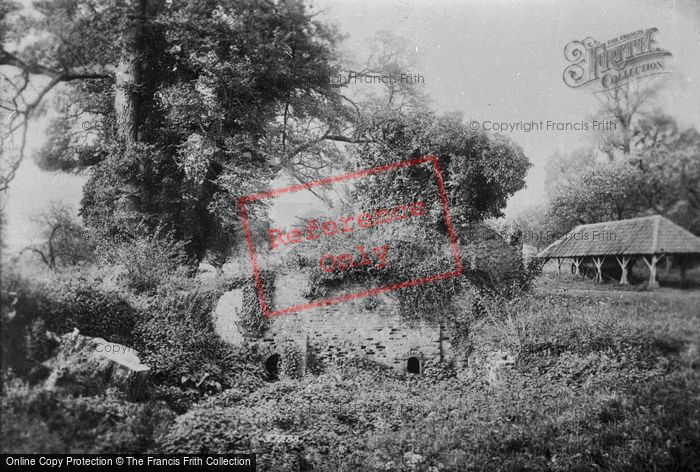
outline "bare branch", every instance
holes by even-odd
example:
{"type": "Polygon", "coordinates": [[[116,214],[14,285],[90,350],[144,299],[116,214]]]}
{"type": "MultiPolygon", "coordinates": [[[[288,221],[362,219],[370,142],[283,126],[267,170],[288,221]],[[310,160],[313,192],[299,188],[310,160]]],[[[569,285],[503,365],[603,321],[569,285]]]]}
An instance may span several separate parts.
{"type": "Polygon", "coordinates": [[[20,252],[20,254],[24,253],[25,251],[29,251],[34,252],[40,255],[44,263],[48,266],[50,266],[49,262],[43,252],[37,248],[33,247],[24,247],[20,252]]]}
{"type": "Polygon", "coordinates": [[[16,155],[9,164],[9,168],[0,175],[0,191],[7,190],[17,171],[24,157],[27,140],[27,134],[30,118],[49,92],[60,83],[81,80],[114,80],[114,72],[106,69],[95,71],[82,70],[60,71],[40,64],[27,62],[12,53],[0,48],[0,65],[11,66],[20,69],[19,77],[13,80],[4,75],[3,79],[15,90],[14,96],[10,99],[11,105],[7,102],[0,107],[10,113],[10,122],[0,137],[0,147],[5,155],[10,154],[6,148],[8,142],[12,142],[12,137],[19,130],[20,134],[18,150],[16,155]],[[29,85],[31,75],[42,75],[52,79],[36,95],[29,103],[24,95],[29,85]],[[15,124],[18,118],[19,122],[15,124]]]}

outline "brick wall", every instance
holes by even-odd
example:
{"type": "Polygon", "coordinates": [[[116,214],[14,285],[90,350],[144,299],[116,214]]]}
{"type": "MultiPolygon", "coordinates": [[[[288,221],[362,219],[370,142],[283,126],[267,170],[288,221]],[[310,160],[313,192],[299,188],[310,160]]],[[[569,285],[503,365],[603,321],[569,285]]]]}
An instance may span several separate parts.
{"type": "MultiPolygon", "coordinates": [[[[366,298],[361,298],[297,313],[279,315],[270,320],[262,339],[252,343],[263,361],[275,353],[283,357],[285,344],[293,343],[301,353],[300,373],[305,372],[308,359],[316,359],[323,364],[357,355],[369,358],[404,371],[411,356],[420,359],[421,371],[432,364],[452,359],[452,348],[446,332],[439,325],[420,321],[409,322],[401,318],[397,300],[389,293],[366,298]]],[[[471,225],[458,232],[461,253],[466,269],[478,269],[488,274],[489,279],[499,285],[505,285],[517,278],[522,256],[518,248],[511,247],[491,229],[481,225],[471,225]]],[[[275,282],[275,307],[284,307],[298,304],[304,300],[303,294],[308,292],[308,279],[298,272],[287,275],[280,273],[275,282]]],[[[230,301],[241,299],[239,295],[222,299],[216,310],[214,319],[217,331],[224,339],[235,344],[242,339],[236,332],[237,307],[230,301]]],[[[350,293],[358,290],[344,287],[350,293]]]]}
{"type": "Polygon", "coordinates": [[[302,352],[304,358],[313,358],[325,364],[353,356],[363,356],[402,370],[406,368],[408,358],[417,357],[420,361],[421,369],[451,357],[451,345],[440,326],[422,322],[408,322],[400,318],[397,301],[385,293],[374,297],[376,303],[367,303],[367,299],[358,299],[297,313],[277,316],[271,321],[258,346],[262,357],[267,357],[275,353],[282,355],[282,347],[285,342],[293,342],[302,352]]]}

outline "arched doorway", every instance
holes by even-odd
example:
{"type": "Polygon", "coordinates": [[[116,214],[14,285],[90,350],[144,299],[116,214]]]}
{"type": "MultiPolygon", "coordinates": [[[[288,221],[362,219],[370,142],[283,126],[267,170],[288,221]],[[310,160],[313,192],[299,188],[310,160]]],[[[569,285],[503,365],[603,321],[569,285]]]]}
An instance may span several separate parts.
{"type": "Polygon", "coordinates": [[[421,372],[421,365],[420,360],[416,357],[409,357],[407,360],[406,369],[407,373],[414,374],[420,374],[421,372]]]}
{"type": "Polygon", "coordinates": [[[265,362],[265,372],[266,370],[268,380],[271,381],[278,380],[279,376],[279,364],[280,358],[279,354],[274,354],[269,356],[265,362]]]}

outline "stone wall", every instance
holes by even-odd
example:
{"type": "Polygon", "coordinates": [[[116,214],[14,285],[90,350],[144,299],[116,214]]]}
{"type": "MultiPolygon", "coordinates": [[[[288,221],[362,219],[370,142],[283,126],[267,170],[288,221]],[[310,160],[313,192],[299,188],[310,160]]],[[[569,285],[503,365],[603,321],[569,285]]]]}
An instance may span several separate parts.
{"type": "MultiPolygon", "coordinates": [[[[223,295],[216,309],[213,320],[218,334],[225,340],[235,345],[240,345],[247,342],[258,355],[263,363],[273,355],[285,356],[285,347],[291,344],[301,353],[300,375],[304,373],[311,359],[323,366],[343,358],[362,356],[401,370],[406,370],[409,357],[418,358],[420,372],[426,367],[451,358],[452,351],[450,341],[441,326],[421,321],[409,322],[401,318],[397,300],[388,294],[381,294],[368,298],[360,298],[300,312],[275,316],[269,320],[262,339],[246,341],[237,329],[237,320],[242,301],[241,290],[235,290],[223,295]]],[[[289,277],[279,277],[275,293],[279,294],[294,292],[289,287],[294,283],[289,277]]]]}
{"type": "MultiPolygon", "coordinates": [[[[282,358],[288,345],[293,345],[301,354],[300,374],[304,374],[311,359],[326,365],[341,358],[362,356],[401,370],[407,370],[409,358],[418,358],[420,371],[436,363],[453,359],[452,348],[446,332],[440,325],[420,321],[408,322],[401,317],[397,300],[390,292],[366,298],[360,298],[296,313],[283,314],[271,318],[261,340],[248,341],[263,362],[276,354],[282,358]]],[[[508,245],[494,230],[476,223],[458,231],[460,249],[465,269],[481,271],[495,285],[507,285],[518,277],[522,262],[519,248],[508,245]]],[[[215,312],[214,321],[218,333],[225,340],[235,345],[246,342],[238,331],[236,322],[242,298],[240,290],[227,293],[221,300],[215,312]]],[[[308,278],[297,273],[279,274],[275,282],[275,308],[297,305],[304,302],[304,293],[308,293],[308,278]]],[[[345,293],[355,292],[368,287],[344,288],[345,293]]]]}
{"type": "Polygon", "coordinates": [[[366,299],[357,299],[297,313],[280,315],[271,320],[262,340],[257,343],[260,356],[265,359],[274,354],[283,355],[284,342],[293,342],[302,352],[302,359],[312,359],[326,365],[339,359],[361,356],[405,371],[409,357],[417,357],[421,369],[451,357],[451,346],[441,327],[424,322],[408,322],[400,318],[397,301],[385,294],[374,296],[373,303],[368,303],[366,299]]]}

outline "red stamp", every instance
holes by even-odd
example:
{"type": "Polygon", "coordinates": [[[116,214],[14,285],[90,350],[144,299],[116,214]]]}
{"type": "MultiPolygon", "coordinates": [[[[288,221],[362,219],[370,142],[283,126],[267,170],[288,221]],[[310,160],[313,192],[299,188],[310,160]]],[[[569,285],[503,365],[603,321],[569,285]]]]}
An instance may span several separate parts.
{"type": "MultiPolygon", "coordinates": [[[[240,197],[239,209],[261,309],[265,318],[287,313],[291,313],[353,299],[459,276],[462,272],[462,266],[437,157],[433,154],[417,158],[305,183],[240,197]],[[304,224],[293,227],[271,227],[266,231],[265,250],[275,257],[282,257],[283,251],[293,248],[312,245],[330,241],[342,241],[345,236],[358,234],[399,224],[425,224],[429,215],[428,208],[430,204],[439,211],[447,231],[447,242],[453,265],[446,270],[354,292],[275,309],[269,307],[264,294],[259,265],[256,255],[262,248],[256,249],[252,235],[246,205],[255,202],[318,187],[329,187],[342,182],[350,182],[382,173],[399,172],[404,169],[425,164],[431,165],[438,197],[436,202],[426,202],[417,197],[387,205],[332,217],[307,219],[304,224]]],[[[370,245],[356,244],[339,253],[326,252],[317,259],[318,269],[328,274],[362,268],[385,269],[392,254],[391,242],[370,245]]]]}

